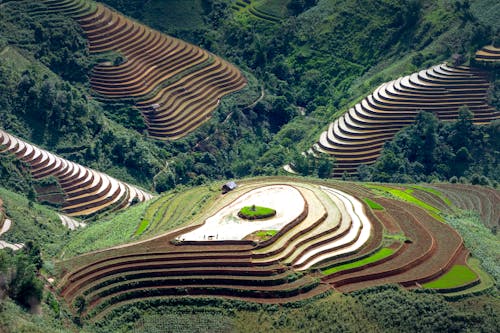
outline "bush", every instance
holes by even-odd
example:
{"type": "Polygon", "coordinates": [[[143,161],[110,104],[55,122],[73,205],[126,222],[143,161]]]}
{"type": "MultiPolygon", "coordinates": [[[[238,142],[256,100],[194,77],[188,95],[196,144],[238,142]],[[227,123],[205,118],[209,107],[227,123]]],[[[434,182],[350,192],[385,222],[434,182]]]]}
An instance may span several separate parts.
{"type": "Polygon", "coordinates": [[[276,215],[276,210],[270,208],[252,205],[253,206],[248,206],[244,207],[238,212],[238,216],[242,218],[251,220],[268,218],[273,216],[276,215]]]}
{"type": "Polygon", "coordinates": [[[17,251],[15,254],[10,250],[0,250],[0,273],[3,278],[0,279],[4,282],[0,287],[5,290],[7,295],[18,304],[28,309],[32,309],[40,304],[43,296],[43,285],[36,275],[38,271],[37,268],[38,263],[32,261],[33,258],[24,250],[17,251]]]}

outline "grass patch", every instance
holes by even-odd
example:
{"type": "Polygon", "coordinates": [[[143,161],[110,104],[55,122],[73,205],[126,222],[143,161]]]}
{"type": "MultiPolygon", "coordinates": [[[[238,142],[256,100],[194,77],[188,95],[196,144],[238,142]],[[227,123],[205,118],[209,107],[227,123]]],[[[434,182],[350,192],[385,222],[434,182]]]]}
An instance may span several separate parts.
{"type": "Polygon", "coordinates": [[[383,206],[367,198],[364,198],[364,201],[368,204],[371,209],[378,210],[382,210],[384,209],[383,206]]]}
{"type": "Polygon", "coordinates": [[[384,238],[387,239],[392,240],[396,240],[402,242],[403,242],[409,239],[403,234],[405,233],[399,233],[397,234],[384,234],[384,238]]]}
{"type": "Polygon", "coordinates": [[[135,237],[137,226],[150,202],[142,202],[119,212],[109,219],[102,221],[94,222],[90,223],[87,227],[76,231],[74,236],[66,245],[60,257],[64,259],[80,254],[92,251],[126,243],[130,241],[135,237]]]}
{"type": "Polygon", "coordinates": [[[241,209],[238,213],[238,216],[245,219],[250,219],[250,220],[267,218],[276,215],[276,211],[274,209],[265,207],[252,205],[253,206],[246,206],[241,209]]]}
{"type": "Polygon", "coordinates": [[[427,283],[423,284],[423,288],[436,289],[444,289],[448,288],[457,287],[473,281],[478,277],[475,272],[465,265],[454,265],[449,271],[437,279],[427,283]]]}
{"type": "Polygon", "coordinates": [[[256,232],[256,236],[263,239],[267,239],[273,237],[279,231],[275,230],[263,230],[256,232]]]}
{"type": "Polygon", "coordinates": [[[0,197],[3,201],[4,213],[12,222],[10,230],[1,236],[1,239],[13,243],[24,243],[29,240],[36,242],[41,248],[44,259],[54,258],[64,245],[65,242],[69,240],[72,234],[68,228],[64,226],[55,211],[45,206],[30,201],[22,195],[0,187],[0,197]]]}
{"type": "Polygon", "coordinates": [[[365,265],[371,263],[378,261],[391,255],[396,251],[390,248],[382,248],[373,254],[363,259],[349,263],[329,268],[325,270],[322,270],[322,274],[327,275],[335,273],[341,271],[354,268],[360,267],[365,265]]]}
{"type": "Polygon", "coordinates": [[[143,219],[140,223],[138,228],[136,232],[135,231],[135,236],[140,236],[146,229],[149,225],[149,220],[143,219]]]}

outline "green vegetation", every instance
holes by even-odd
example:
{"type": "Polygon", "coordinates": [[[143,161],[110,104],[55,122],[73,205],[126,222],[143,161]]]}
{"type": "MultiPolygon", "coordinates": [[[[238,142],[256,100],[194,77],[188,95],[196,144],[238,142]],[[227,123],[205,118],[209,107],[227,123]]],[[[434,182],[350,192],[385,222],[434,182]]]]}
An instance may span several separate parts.
{"type": "Polygon", "coordinates": [[[368,198],[364,198],[363,200],[368,204],[371,209],[378,210],[382,210],[384,209],[383,206],[375,202],[368,198]]]}
{"type": "MultiPolygon", "coordinates": [[[[298,3],[301,1],[281,0],[266,0],[262,1],[253,1],[255,8],[264,13],[280,18],[285,18],[289,13],[289,5],[293,3],[298,3]]],[[[305,10],[303,8],[297,8],[296,12],[299,13],[305,10]]],[[[308,3],[315,2],[310,0],[309,0],[308,3]]]]}
{"type": "Polygon", "coordinates": [[[14,243],[25,243],[31,240],[40,246],[45,258],[51,258],[55,257],[62,247],[70,238],[70,232],[68,228],[62,225],[60,218],[55,213],[55,212],[44,206],[37,204],[23,196],[0,187],[0,197],[3,201],[6,215],[12,220],[12,227],[6,234],[2,235],[2,239],[14,243]]]}
{"type": "Polygon", "coordinates": [[[143,219],[140,223],[135,233],[135,236],[140,236],[146,229],[149,225],[149,221],[145,219],[143,219]]]}
{"type": "Polygon", "coordinates": [[[496,282],[500,281],[500,267],[498,264],[498,255],[500,252],[500,243],[498,240],[498,236],[492,234],[488,228],[484,226],[477,212],[463,212],[461,215],[446,217],[446,222],[452,226],[456,230],[457,230],[464,240],[465,246],[470,250],[474,257],[479,258],[482,266],[486,272],[492,275],[496,282]]]}
{"type": "Polygon", "coordinates": [[[251,219],[249,220],[259,219],[263,219],[268,218],[273,216],[277,213],[274,209],[265,207],[252,205],[253,206],[246,206],[242,208],[241,209],[238,213],[238,216],[245,219],[251,219]]]}
{"type": "Polygon", "coordinates": [[[167,327],[170,332],[184,332],[189,329],[204,331],[205,317],[210,324],[216,318],[219,322],[212,327],[222,327],[235,332],[371,332],[377,333],[416,332],[438,332],[443,331],[464,332],[471,331],[496,332],[498,311],[495,307],[495,297],[481,297],[478,304],[463,302],[448,303],[441,296],[437,294],[408,291],[392,285],[372,288],[346,295],[335,293],[320,299],[297,304],[278,306],[209,298],[185,298],[162,300],[154,300],[125,305],[116,309],[94,326],[89,325],[84,327],[95,332],[130,332],[131,328],[141,329],[147,325],[153,333],[167,327]],[[144,319],[151,319],[147,324],[144,319]]]}
{"type": "Polygon", "coordinates": [[[69,258],[74,256],[80,254],[117,245],[129,242],[136,237],[136,231],[148,204],[148,202],[136,204],[124,211],[118,213],[110,218],[90,223],[84,228],[75,231],[70,240],[63,248],[60,254],[60,258],[69,258]]]}
{"type": "Polygon", "coordinates": [[[422,191],[430,193],[440,198],[446,205],[451,206],[452,206],[452,202],[445,196],[439,191],[435,189],[424,186],[418,185],[412,185],[411,187],[422,191]]]}
{"type": "Polygon", "coordinates": [[[261,230],[263,231],[259,231],[255,234],[259,237],[263,238],[267,237],[269,238],[274,236],[279,231],[275,230],[261,230]]]}
{"type": "Polygon", "coordinates": [[[491,276],[487,273],[484,270],[481,266],[481,262],[476,258],[471,257],[467,260],[467,264],[479,277],[480,283],[467,289],[463,291],[459,291],[450,293],[446,293],[445,296],[447,298],[461,297],[465,294],[466,295],[473,295],[485,293],[486,291],[490,291],[495,288],[495,282],[491,276]]]}
{"type": "Polygon", "coordinates": [[[477,275],[470,268],[465,265],[454,265],[448,272],[441,276],[437,279],[427,283],[423,284],[423,288],[438,289],[443,289],[456,287],[464,285],[473,281],[477,279],[477,275]]]}
{"type": "Polygon", "coordinates": [[[13,253],[13,251],[4,249],[0,250],[0,275],[2,282],[0,286],[0,291],[21,306],[27,309],[34,311],[41,301],[43,294],[43,283],[36,277],[43,264],[40,254],[40,250],[38,246],[31,242],[27,242],[24,248],[13,253]]]}
{"type": "Polygon", "coordinates": [[[499,121],[494,121],[487,125],[477,126],[472,123],[472,114],[467,107],[462,107],[457,122],[440,122],[433,113],[425,112],[419,113],[414,124],[401,130],[392,141],[385,145],[381,155],[375,164],[371,166],[362,165],[359,169],[359,179],[367,181],[406,183],[442,181],[469,183],[481,185],[494,185],[500,181],[500,172],[498,168],[498,135],[499,121]]]}
{"type": "Polygon", "coordinates": [[[49,292],[39,308],[40,313],[34,314],[18,305],[13,301],[8,298],[0,301],[0,331],[4,333],[16,333],[20,332],[39,333],[45,333],[49,332],[60,333],[69,333],[76,332],[89,333],[93,331],[88,331],[76,326],[72,321],[71,315],[69,312],[58,309],[59,304],[49,292]]]}
{"type": "Polygon", "coordinates": [[[363,266],[367,264],[375,262],[385,258],[393,254],[396,250],[389,248],[383,248],[369,256],[360,260],[336,266],[323,270],[322,269],[322,274],[327,275],[349,269],[363,266]]]}
{"type": "Polygon", "coordinates": [[[441,213],[440,210],[415,197],[412,195],[413,191],[412,189],[408,189],[402,190],[394,188],[379,185],[369,184],[365,184],[366,187],[383,192],[387,193],[400,200],[408,202],[416,205],[424,209],[429,212],[432,216],[438,220],[443,222],[444,220],[439,214],[441,213]]]}
{"type": "Polygon", "coordinates": [[[399,233],[397,234],[384,234],[384,238],[390,240],[394,240],[398,241],[403,242],[409,239],[403,234],[405,233],[399,233]]]}
{"type": "Polygon", "coordinates": [[[193,222],[215,198],[219,192],[213,190],[212,186],[199,186],[191,188],[184,188],[180,187],[173,191],[166,193],[149,207],[145,214],[145,219],[150,220],[150,225],[145,235],[151,236],[163,231],[173,230],[182,226],[189,222],[193,222]]]}

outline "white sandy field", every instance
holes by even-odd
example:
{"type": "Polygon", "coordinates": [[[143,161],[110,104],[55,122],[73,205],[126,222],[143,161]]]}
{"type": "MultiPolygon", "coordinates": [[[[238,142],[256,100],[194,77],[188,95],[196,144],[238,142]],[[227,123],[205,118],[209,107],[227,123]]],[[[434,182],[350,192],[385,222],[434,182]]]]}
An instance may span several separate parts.
{"type": "Polygon", "coordinates": [[[296,263],[296,265],[300,265],[317,253],[327,250],[333,250],[313,259],[299,269],[301,270],[307,269],[319,261],[343,254],[350,253],[355,251],[362,247],[365,242],[369,239],[372,227],[369,219],[364,212],[363,204],[356,198],[344,192],[332,188],[321,186],[320,188],[328,194],[341,201],[352,221],[351,227],[346,235],[332,242],[328,243],[309,251],[300,258],[296,263]],[[346,245],[353,240],[355,242],[350,245],[346,245]],[[359,232],[359,236],[356,240],[356,238],[359,232]]]}
{"type": "Polygon", "coordinates": [[[251,233],[261,230],[280,230],[289,223],[299,216],[303,211],[306,204],[304,199],[300,192],[292,186],[286,185],[271,185],[258,188],[250,191],[242,195],[234,201],[220,210],[214,215],[208,218],[202,226],[188,233],[179,236],[177,239],[183,241],[224,240],[241,240],[251,233]],[[250,221],[238,217],[237,214],[241,208],[253,205],[267,207],[276,210],[276,216],[267,219],[250,221]]]}

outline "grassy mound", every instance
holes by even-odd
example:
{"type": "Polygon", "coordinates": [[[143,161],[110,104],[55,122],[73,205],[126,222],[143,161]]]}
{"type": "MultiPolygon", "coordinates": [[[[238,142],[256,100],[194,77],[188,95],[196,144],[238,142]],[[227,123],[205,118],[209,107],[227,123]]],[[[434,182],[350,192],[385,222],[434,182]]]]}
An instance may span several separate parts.
{"type": "Polygon", "coordinates": [[[263,219],[271,217],[276,215],[276,211],[274,209],[270,208],[252,205],[253,206],[246,206],[241,209],[238,213],[238,216],[241,218],[250,220],[263,219]]]}

